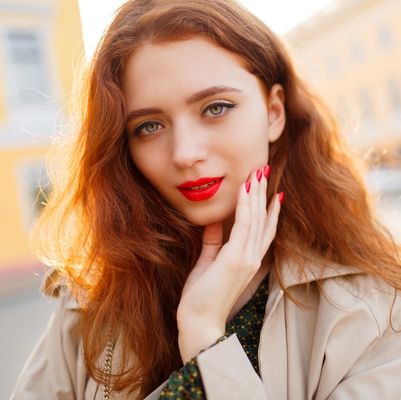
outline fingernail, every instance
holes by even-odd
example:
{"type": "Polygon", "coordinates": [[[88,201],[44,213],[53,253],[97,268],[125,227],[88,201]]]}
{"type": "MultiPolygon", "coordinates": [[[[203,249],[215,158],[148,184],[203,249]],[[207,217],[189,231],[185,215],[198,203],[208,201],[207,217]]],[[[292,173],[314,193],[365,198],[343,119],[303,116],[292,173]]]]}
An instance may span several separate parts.
{"type": "Polygon", "coordinates": [[[271,169],[269,165],[265,165],[267,166],[264,166],[263,171],[263,173],[267,180],[268,176],[269,177],[271,169]]]}
{"type": "Polygon", "coordinates": [[[256,176],[259,183],[260,182],[262,175],[262,169],[258,169],[256,172],[256,176]]]}
{"type": "Polygon", "coordinates": [[[283,204],[284,200],[284,192],[280,192],[279,195],[279,200],[280,204],[283,204]]]}
{"type": "Polygon", "coordinates": [[[245,188],[246,188],[246,192],[249,193],[251,184],[251,181],[248,180],[246,183],[245,188]]]}

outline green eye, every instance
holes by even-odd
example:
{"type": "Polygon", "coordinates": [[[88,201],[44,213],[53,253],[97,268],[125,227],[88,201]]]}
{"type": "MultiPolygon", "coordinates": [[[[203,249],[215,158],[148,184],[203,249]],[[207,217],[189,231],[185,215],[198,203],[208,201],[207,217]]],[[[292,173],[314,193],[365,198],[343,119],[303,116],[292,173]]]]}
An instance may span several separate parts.
{"type": "Polygon", "coordinates": [[[148,121],[138,126],[134,131],[135,135],[142,136],[147,136],[148,134],[152,134],[155,132],[162,126],[160,122],[154,121],[148,121]]]}
{"type": "Polygon", "coordinates": [[[147,132],[152,132],[156,131],[159,124],[153,122],[148,124],[144,127],[147,132]]]}
{"type": "Polygon", "coordinates": [[[221,112],[223,111],[223,106],[219,105],[213,105],[209,108],[210,112],[214,115],[218,115],[222,113],[221,112]]]}
{"type": "Polygon", "coordinates": [[[215,117],[222,115],[228,110],[236,107],[236,105],[231,103],[217,102],[219,103],[215,103],[211,104],[205,109],[204,114],[210,113],[209,114],[210,116],[215,117]]]}

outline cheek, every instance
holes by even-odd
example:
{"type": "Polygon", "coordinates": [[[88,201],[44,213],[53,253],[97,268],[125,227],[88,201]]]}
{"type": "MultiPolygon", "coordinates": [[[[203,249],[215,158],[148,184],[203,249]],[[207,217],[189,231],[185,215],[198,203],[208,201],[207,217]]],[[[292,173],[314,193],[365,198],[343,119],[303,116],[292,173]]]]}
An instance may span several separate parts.
{"type": "Polygon", "coordinates": [[[243,134],[242,132],[242,139],[233,150],[234,151],[233,156],[236,160],[237,169],[239,178],[243,181],[249,178],[249,174],[254,170],[268,163],[269,146],[268,143],[267,126],[261,123],[257,123],[248,125],[248,130],[243,134]]]}
{"type": "Polygon", "coordinates": [[[235,139],[233,139],[232,144],[233,149],[239,157],[252,163],[260,161],[261,156],[263,158],[267,157],[268,149],[268,125],[264,119],[260,117],[260,113],[252,119],[248,119],[245,124],[243,120],[237,124],[235,139]]]}
{"type": "Polygon", "coordinates": [[[146,156],[146,152],[142,151],[137,147],[134,148],[134,144],[130,144],[129,149],[130,155],[133,162],[138,170],[149,180],[149,176],[151,172],[151,166],[149,161],[149,157],[146,156]]]}
{"type": "Polygon", "coordinates": [[[153,186],[158,190],[167,182],[168,165],[166,165],[166,159],[163,152],[157,151],[148,147],[137,146],[134,150],[133,145],[130,145],[130,155],[132,160],[136,167],[149,182],[153,186]]]}

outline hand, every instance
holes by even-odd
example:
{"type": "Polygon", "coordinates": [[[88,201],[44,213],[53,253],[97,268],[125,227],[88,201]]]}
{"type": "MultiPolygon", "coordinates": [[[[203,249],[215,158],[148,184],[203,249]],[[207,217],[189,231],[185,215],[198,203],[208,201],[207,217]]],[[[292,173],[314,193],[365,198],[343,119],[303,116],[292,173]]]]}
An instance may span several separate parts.
{"type": "Polygon", "coordinates": [[[267,180],[263,174],[259,183],[255,170],[251,176],[251,184],[249,194],[246,190],[246,184],[241,185],[238,196],[234,223],[228,240],[222,247],[223,233],[223,227],[222,222],[211,224],[205,227],[201,254],[195,266],[189,275],[184,286],[180,302],[177,311],[177,320],[179,332],[179,346],[184,362],[197,355],[199,351],[213,344],[218,338],[224,334],[226,321],[236,301],[258,271],[262,260],[275,236],[280,206],[279,195],[274,196],[268,210],[266,212],[266,198],[267,180]]]}

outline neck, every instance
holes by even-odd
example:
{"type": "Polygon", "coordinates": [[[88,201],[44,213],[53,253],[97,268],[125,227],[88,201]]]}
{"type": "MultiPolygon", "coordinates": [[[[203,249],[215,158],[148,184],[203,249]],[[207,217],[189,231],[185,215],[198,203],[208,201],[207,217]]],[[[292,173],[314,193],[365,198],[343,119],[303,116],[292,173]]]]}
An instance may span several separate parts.
{"type": "Polygon", "coordinates": [[[225,244],[229,239],[230,235],[235,219],[235,214],[233,214],[223,222],[223,244],[225,244]]]}

